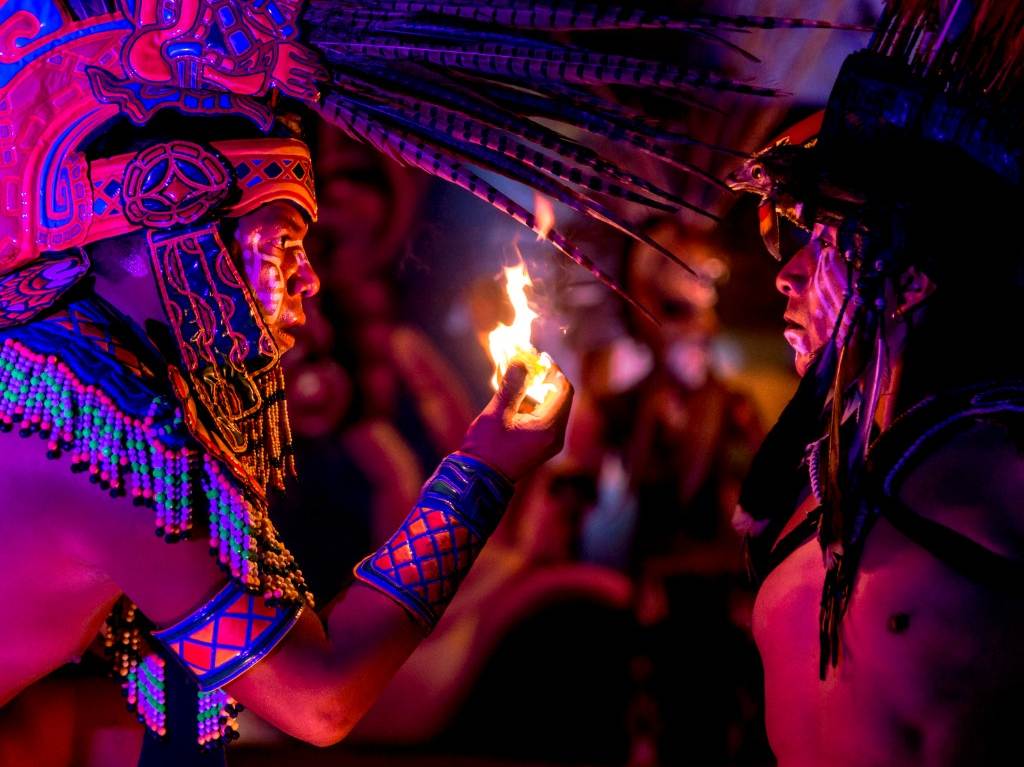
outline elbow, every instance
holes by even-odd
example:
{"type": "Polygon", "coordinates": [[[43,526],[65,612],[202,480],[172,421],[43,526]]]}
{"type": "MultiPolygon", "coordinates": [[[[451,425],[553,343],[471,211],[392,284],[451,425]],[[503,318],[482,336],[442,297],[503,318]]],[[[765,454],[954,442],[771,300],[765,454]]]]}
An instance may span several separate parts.
{"type": "Polygon", "coordinates": [[[342,741],[347,735],[349,730],[344,728],[318,727],[309,730],[301,735],[300,739],[310,745],[322,748],[332,747],[342,741]]]}
{"type": "Polygon", "coordinates": [[[344,705],[334,702],[324,702],[317,706],[306,715],[291,734],[311,745],[323,748],[335,745],[348,736],[358,721],[357,717],[344,705]]]}

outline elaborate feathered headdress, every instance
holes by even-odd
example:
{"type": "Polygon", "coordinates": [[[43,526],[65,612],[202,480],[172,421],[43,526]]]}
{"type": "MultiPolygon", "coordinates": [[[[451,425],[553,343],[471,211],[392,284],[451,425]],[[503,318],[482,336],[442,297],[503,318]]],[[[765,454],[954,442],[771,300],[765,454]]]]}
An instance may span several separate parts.
{"type": "MultiPolygon", "coordinates": [[[[0,137],[7,186],[0,218],[0,273],[28,262],[39,252],[77,246],[108,232],[99,225],[106,187],[97,187],[79,153],[80,142],[120,114],[142,125],[159,110],[171,108],[187,114],[237,114],[269,129],[276,93],[304,102],[354,137],[397,159],[457,184],[535,230],[535,216],[479,177],[472,167],[496,171],[528,185],[584,213],[637,236],[602,200],[617,198],[669,210],[692,205],[606,159],[569,136],[566,126],[610,138],[695,174],[701,172],[676,158],[675,147],[698,140],[660,129],[597,91],[600,86],[635,88],[686,101],[707,89],[771,97],[775,91],[709,71],[619,53],[604,53],[576,41],[589,33],[671,30],[726,44],[716,32],[754,28],[829,26],[819,21],[746,16],[672,15],[639,8],[582,4],[571,0],[427,1],[389,0],[177,0],[46,0],[29,5],[8,3],[1,11],[0,98],[7,128],[0,137]]],[[[558,248],[617,290],[617,286],[566,238],[555,230],[546,236],[558,248]]]]}
{"type": "MultiPolygon", "coordinates": [[[[604,88],[633,88],[689,103],[704,89],[770,97],[776,92],[711,71],[629,54],[622,41],[656,30],[692,35],[728,46],[718,31],[756,28],[828,26],[820,22],[762,17],[676,16],[649,10],[562,0],[306,0],[39,0],[0,7],[0,276],[33,263],[42,253],[65,252],[122,234],[145,230],[160,291],[191,391],[211,414],[224,456],[241,456],[256,484],[280,483],[290,464],[283,407],[277,350],[250,291],[221,242],[217,220],[243,215],[269,199],[288,198],[315,219],[311,166],[306,146],[288,137],[204,142],[195,135],[169,135],[141,151],[110,157],[87,156],[82,149],[117,118],[142,126],[167,109],[195,116],[240,116],[269,133],[283,97],[297,101],[381,152],[466,188],[521,223],[540,232],[535,215],[477,175],[475,168],[501,173],[678,259],[647,236],[632,229],[609,205],[619,199],[662,210],[697,207],[607,159],[570,136],[569,127],[606,137],[696,174],[701,171],[676,158],[675,147],[697,139],[665,130],[609,99],[604,88]],[[595,46],[607,32],[627,33],[610,54],[595,46]]],[[[0,306],[0,322],[22,322],[68,288],[86,268],[79,259],[36,271],[32,301],[0,306]]],[[[557,229],[543,233],[551,243],[622,296],[619,286],[557,229]]]]}

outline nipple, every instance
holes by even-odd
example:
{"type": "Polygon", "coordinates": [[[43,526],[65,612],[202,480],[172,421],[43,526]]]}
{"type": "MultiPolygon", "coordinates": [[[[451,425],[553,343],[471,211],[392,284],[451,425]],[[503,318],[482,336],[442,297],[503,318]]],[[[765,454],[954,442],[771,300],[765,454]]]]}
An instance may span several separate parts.
{"type": "Polygon", "coordinates": [[[897,634],[903,633],[909,628],[910,622],[910,616],[906,613],[895,613],[889,617],[887,624],[887,628],[890,633],[897,634]]]}

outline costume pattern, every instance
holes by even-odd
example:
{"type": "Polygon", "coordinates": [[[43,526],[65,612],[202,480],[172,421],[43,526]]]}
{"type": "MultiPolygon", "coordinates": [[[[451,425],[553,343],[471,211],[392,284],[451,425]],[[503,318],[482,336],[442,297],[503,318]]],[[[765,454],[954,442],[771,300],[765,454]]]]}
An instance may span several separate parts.
{"type": "Polygon", "coordinates": [[[264,657],[276,646],[296,621],[302,609],[301,605],[272,605],[260,596],[252,595],[232,579],[211,599],[173,626],[153,632],[153,637],[163,643],[195,676],[202,692],[209,692],[220,688],[239,676],[264,657]]]}
{"type": "Polygon", "coordinates": [[[53,305],[88,272],[90,265],[88,258],[79,252],[72,251],[43,259],[15,272],[0,276],[0,329],[29,321],[37,314],[53,305]]]}
{"type": "Polygon", "coordinates": [[[125,217],[129,222],[149,228],[166,228],[190,224],[206,216],[223,202],[230,192],[232,180],[228,169],[218,157],[193,142],[173,141],[152,146],[138,153],[125,168],[122,189],[125,217]]]}
{"type": "Polygon", "coordinates": [[[430,629],[435,625],[485,542],[496,526],[512,495],[513,487],[510,482],[484,463],[465,454],[454,454],[446,457],[425,485],[416,506],[396,533],[377,551],[356,566],[355,573],[359,579],[385,593],[408,610],[412,616],[430,629]]]}

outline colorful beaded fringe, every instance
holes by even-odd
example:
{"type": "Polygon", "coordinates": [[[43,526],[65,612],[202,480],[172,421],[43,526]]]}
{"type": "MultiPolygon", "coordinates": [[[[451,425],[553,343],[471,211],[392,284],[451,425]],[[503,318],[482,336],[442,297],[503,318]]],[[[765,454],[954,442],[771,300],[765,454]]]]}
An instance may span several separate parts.
{"type": "MultiPolygon", "coordinates": [[[[87,383],[54,353],[39,353],[9,335],[0,342],[0,430],[46,439],[48,458],[70,457],[72,471],[87,473],[91,481],[115,496],[130,496],[135,504],[153,508],[157,533],[172,542],[190,536],[195,508],[209,510],[211,549],[225,570],[248,590],[277,603],[312,603],[312,598],[290,553],[280,544],[262,500],[246,492],[238,478],[210,456],[192,446],[180,409],[155,392],[145,415],[131,415],[96,383],[87,383]]],[[[144,650],[144,622],[136,607],[124,599],[107,620],[102,636],[130,706],[149,729],[158,734],[165,734],[164,659],[144,650]]],[[[198,694],[197,742],[206,746],[238,737],[234,716],[240,708],[222,689],[198,694]]],[[[91,340],[73,333],[65,341],[78,353],[91,340]]],[[[44,348],[50,345],[37,333],[34,337],[44,348]]],[[[88,354],[102,354],[103,348],[86,349],[88,354]]]]}
{"type": "Polygon", "coordinates": [[[166,419],[167,402],[156,397],[146,417],[138,418],[124,413],[107,394],[94,385],[84,384],[67,365],[53,355],[38,354],[14,338],[5,338],[0,346],[0,430],[10,431],[17,427],[22,436],[37,434],[46,440],[49,457],[70,456],[72,471],[87,472],[90,479],[116,496],[130,495],[135,503],[154,508],[157,533],[173,541],[190,534],[195,503],[195,482],[208,501],[210,520],[210,544],[224,568],[251,591],[259,592],[269,599],[291,602],[308,601],[307,590],[292,556],[278,540],[263,504],[244,493],[236,480],[217,461],[187,445],[175,448],[167,446],[173,435],[185,431],[179,409],[166,419]]]}
{"type": "Polygon", "coordinates": [[[186,534],[191,524],[190,449],[165,449],[160,438],[180,425],[180,414],[174,422],[158,425],[153,418],[162,403],[155,399],[149,413],[142,419],[123,414],[105,393],[94,386],[82,384],[68,366],[52,355],[37,354],[14,339],[6,338],[0,348],[0,430],[11,431],[17,426],[23,437],[35,433],[47,440],[48,457],[56,458],[66,453],[70,456],[72,470],[88,472],[90,479],[116,495],[130,494],[134,501],[154,507],[158,531],[174,536],[186,534]]]}
{"type": "MultiPolygon", "coordinates": [[[[166,721],[167,709],[165,667],[166,661],[155,653],[148,653],[130,664],[123,686],[128,705],[135,710],[138,718],[148,729],[161,736],[167,735],[166,721]]],[[[213,747],[220,740],[227,742],[239,738],[237,716],[243,707],[222,689],[206,692],[199,692],[197,696],[196,733],[198,746],[213,747]]]]}

